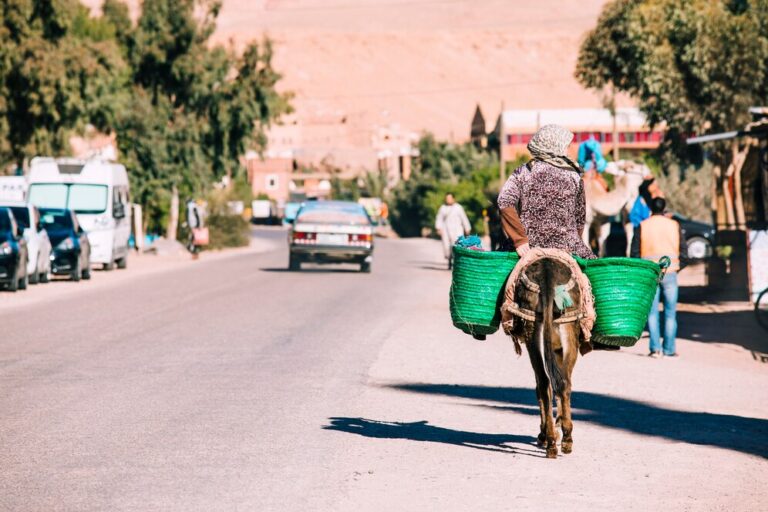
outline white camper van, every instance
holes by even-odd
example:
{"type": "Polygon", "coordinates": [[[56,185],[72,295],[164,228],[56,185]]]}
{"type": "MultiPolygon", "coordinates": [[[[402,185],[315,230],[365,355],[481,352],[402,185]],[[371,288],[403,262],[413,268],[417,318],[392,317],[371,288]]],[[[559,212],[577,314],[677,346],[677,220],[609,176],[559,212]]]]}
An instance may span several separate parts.
{"type": "Polygon", "coordinates": [[[74,210],[79,222],[87,234],[91,249],[91,263],[102,263],[106,270],[112,270],[116,264],[119,268],[125,268],[127,264],[128,242],[131,230],[131,214],[128,175],[123,165],[99,159],[79,160],[80,159],[36,157],[30,162],[28,201],[40,208],[62,208],[74,210]]]}

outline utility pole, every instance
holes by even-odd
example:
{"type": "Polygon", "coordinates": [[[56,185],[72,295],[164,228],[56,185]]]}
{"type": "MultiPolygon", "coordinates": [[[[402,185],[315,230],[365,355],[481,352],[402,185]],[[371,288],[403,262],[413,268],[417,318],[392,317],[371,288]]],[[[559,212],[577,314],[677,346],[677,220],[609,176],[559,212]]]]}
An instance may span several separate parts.
{"type": "Polygon", "coordinates": [[[614,162],[619,160],[619,145],[617,124],[616,105],[616,97],[615,86],[611,83],[611,91],[610,110],[612,117],[612,154],[614,162]]]}
{"type": "Polygon", "coordinates": [[[503,186],[506,180],[506,170],[505,151],[504,151],[506,144],[506,132],[504,122],[504,117],[505,105],[503,100],[501,106],[501,112],[499,118],[499,163],[500,167],[499,171],[500,181],[500,186],[503,186]]]}

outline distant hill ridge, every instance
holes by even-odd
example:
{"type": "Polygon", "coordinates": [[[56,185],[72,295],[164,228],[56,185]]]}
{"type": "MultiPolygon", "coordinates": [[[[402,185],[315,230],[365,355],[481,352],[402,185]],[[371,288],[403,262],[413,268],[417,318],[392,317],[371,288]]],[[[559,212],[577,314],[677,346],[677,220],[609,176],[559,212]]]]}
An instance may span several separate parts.
{"type": "MultiPolygon", "coordinates": [[[[275,65],[285,76],[282,87],[296,92],[294,123],[305,126],[344,125],[349,141],[338,140],[339,129],[334,130],[335,146],[352,146],[370,138],[375,127],[396,124],[406,130],[429,130],[439,137],[458,141],[467,139],[476,103],[481,105],[489,124],[495,119],[503,100],[508,108],[545,108],[600,107],[599,97],[580,87],[572,76],[578,49],[585,32],[594,25],[605,0],[538,0],[534,2],[492,0],[225,0],[214,39],[239,43],[268,34],[276,43],[275,65]]],[[[102,0],[87,0],[87,5],[98,5],[102,0]]],[[[135,13],[137,1],[129,2],[135,13]]],[[[321,136],[316,143],[325,144],[321,136]]]]}

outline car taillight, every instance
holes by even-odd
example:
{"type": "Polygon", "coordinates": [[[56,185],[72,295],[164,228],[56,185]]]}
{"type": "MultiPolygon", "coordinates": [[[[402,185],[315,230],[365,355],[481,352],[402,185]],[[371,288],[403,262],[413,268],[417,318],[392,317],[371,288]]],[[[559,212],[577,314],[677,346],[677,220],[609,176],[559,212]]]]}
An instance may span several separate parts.
{"type": "Polygon", "coordinates": [[[349,234],[349,241],[350,245],[367,246],[372,243],[373,237],[371,234],[349,234]]]}
{"type": "Polygon", "coordinates": [[[316,244],[316,234],[307,232],[293,232],[293,242],[297,244],[316,244]]]}

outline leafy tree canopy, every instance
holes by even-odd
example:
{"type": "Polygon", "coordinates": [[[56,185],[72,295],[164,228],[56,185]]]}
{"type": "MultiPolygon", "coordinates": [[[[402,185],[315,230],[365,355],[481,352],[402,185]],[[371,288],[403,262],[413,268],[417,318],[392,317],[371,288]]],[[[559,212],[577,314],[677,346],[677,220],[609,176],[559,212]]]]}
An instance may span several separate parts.
{"type": "Polygon", "coordinates": [[[615,0],[605,6],[595,28],[588,34],[581,47],[575,75],[585,87],[596,89],[612,86],[633,96],[652,124],[665,122],[670,132],[669,143],[679,142],[681,134],[729,130],[743,126],[748,120],[748,106],[768,103],[768,0],[615,0]]]}
{"type": "Polygon", "coordinates": [[[117,47],[111,27],[90,16],[86,8],[75,0],[5,0],[0,5],[0,162],[14,161],[20,166],[25,158],[39,154],[59,154],[67,151],[70,133],[88,123],[107,129],[115,114],[113,95],[118,93],[125,66],[117,47]]]}
{"type": "MultiPolygon", "coordinates": [[[[184,195],[199,195],[206,186],[224,176],[236,176],[240,168],[240,159],[248,149],[262,150],[267,145],[265,131],[269,124],[290,110],[290,95],[277,93],[276,86],[281,77],[272,66],[272,47],[270,41],[250,42],[240,54],[231,48],[209,43],[221,3],[202,0],[144,0],[142,12],[135,27],[130,22],[127,8],[118,0],[108,0],[103,8],[104,16],[115,29],[121,48],[131,66],[131,100],[116,123],[121,156],[132,169],[133,189],[143,203],[152,203],[156,197],[172,189],[184,195]]],[[[149,230],[158,230],[167,217],[161,208],[148,211],[149,230]]]]}
{"type": "Polygon", "coordinates": [[[399,183],[392,192],[391,203],[391,218],[392,226],[400,236],[420,236],[423,230],[431,228],[434,224],[435,216],[447,192],[453,193],[457,201],[463,205],[475,232],[483,233],[483,223],[482,210],[491,208],[499,187],[498,179],[499,171],[495,154],[479,150],[472,143],[453,144],[436,140],[432,134],[426,134],[418,141],[419,156],[414,163],[410,179],[399,183]]]}

